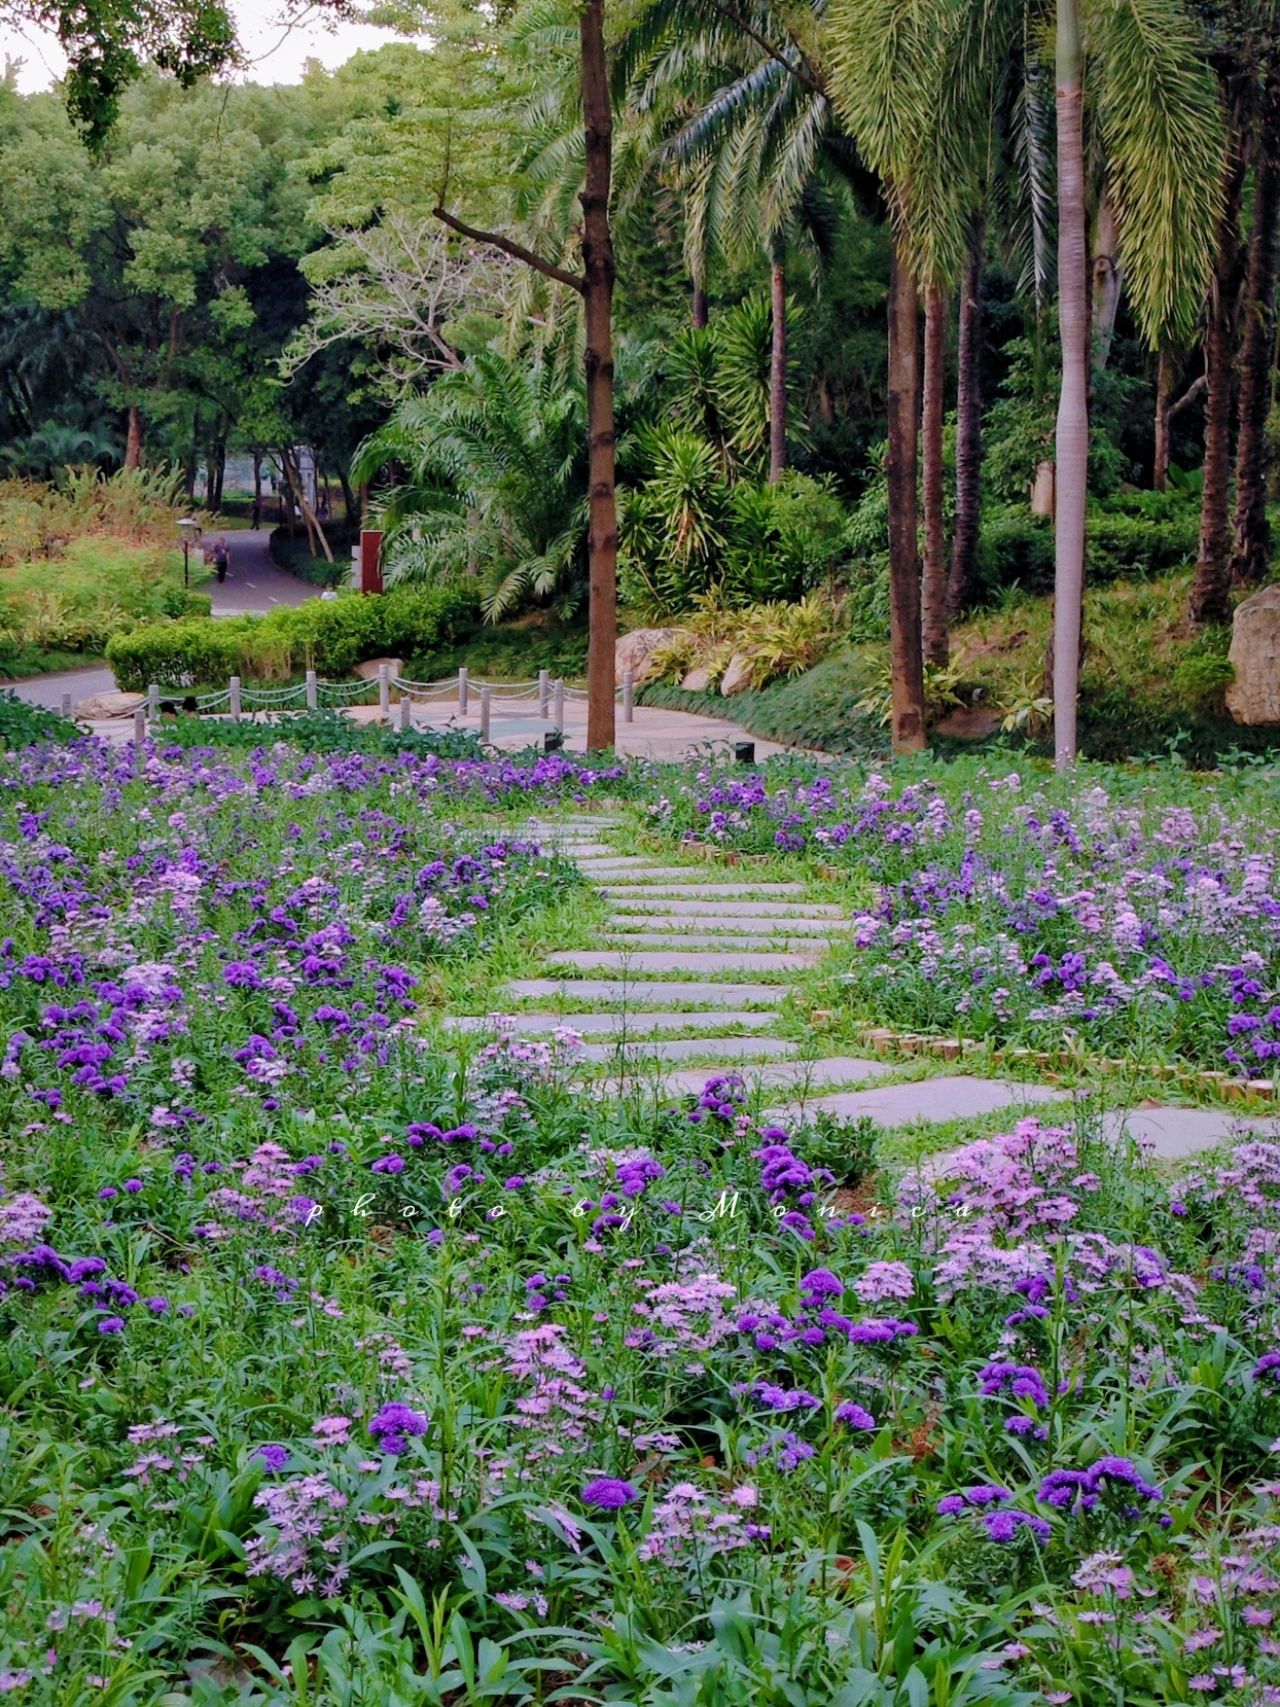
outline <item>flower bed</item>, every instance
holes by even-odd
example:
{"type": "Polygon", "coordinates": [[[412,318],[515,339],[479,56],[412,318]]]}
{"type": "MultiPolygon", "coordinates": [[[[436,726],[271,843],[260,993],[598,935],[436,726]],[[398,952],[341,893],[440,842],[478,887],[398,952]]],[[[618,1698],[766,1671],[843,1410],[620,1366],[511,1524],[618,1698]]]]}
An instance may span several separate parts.
{"type": "Polygon", "coordinates": [[[507,1023],[455,1052],[436,1043],[414,1006],[434,963],[467,954],[575,880],[569,870],[475,816],[498,799],[590,789],[601,775],[370,755],[152,751],[136,773],[132,753],[82,743],[0,767],[0,872],[10,936],[1,946],[0,1381],[5,1510],[0,1539],[0,1687],[20,1702],[179,1702],[197,1707],[544,1699],[743,1703],[1216,1701],[1242,1707],[1279,1699],[1276,1445],[1280,1427],[1280,1146],[1253,1141],[1177,1180],[1092,1135],[1023,1124],[896,1179],[873,1176],[864,1129],[760,1127],[732,1074],[666,1110],[577,1090],[572,1030],[529,1044],[507,1023]]]}
{"type": "Polygon", "coordinates": [[[652,815],[670,834],[703,836],[714,845],[809,860],[851,884],[855,926],[844,991],[857,1012],[878,1025],[1050,1048],[1078,1042],[1089,1052],[1266,1077],[1280,1050],[1280,994],[1274,969],[1280,944],[1280,891],[1274,851],[1274,802],[1265,790],[1148,782],[1113,772],[1070,789],[1051,780],[971,766],[900,788],[876,771],[847,784],[825,774],[771,785],[763,775],[702,774],[665,793],[652,815]]]}

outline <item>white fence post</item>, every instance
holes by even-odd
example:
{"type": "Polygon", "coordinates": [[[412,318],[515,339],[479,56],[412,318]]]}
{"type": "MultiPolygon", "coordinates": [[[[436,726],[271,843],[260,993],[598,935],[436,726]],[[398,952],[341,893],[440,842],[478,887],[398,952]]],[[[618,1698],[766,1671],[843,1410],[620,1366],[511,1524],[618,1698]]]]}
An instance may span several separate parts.
{"type": "Polygon", "coordinates": [[[553,720],[555,729],[563,733],[564,727],[564,713],[565,695],[564,684],[562,680],[557,680],[554,685],[553,706],[553,720]]]}
{"type": "Polygon", "coordinates": [[[490,734],[491,712],[491,689],[487,685],[481,687],[480,700],[480,737],[482,741],[488,741],[490,734]]]}
{"type": "Polygon", "coordinates": [[[314,669],[307,669],[305,679],[306,705],[308,710],[315,711],[318,705],[318,691],[317,674],[314,669]]]}
{"type": "Polygon", "coordinates": [[[158,684],[150,683],[147,690],[147,715],[149,720],[154,721],[159,717],[160,691],[158,684]]]}
{"type": "Polygon", "coordinates": [[[412,728],[411,717],[411,701],[408,695],[402,691],[401,697],[399,701],[399,727],[401,732],[407,732],[412,728]]]}
{"type": "Polygon", "coordinates": [[[460,668],[458,674],[458,707],[459,715],[463,716],[467,715],[469,700],[469,676],[467,668],[460,668]]]}
{"type": "Polygon", "coordinates": [[[62,717],[68,720],[72,719],[72,696],[68,693],[63,693],[61,696],[60,708],[62,717]]]}
{"type": "Polygon", "coordinates": [[[241,678],[237,675],[232,675],[229,682],[229,710],[232,721],[239,722],[241,715],[241,678]]]}
{"type": "Polygon", "coordinates": [[[550,673],[548,669],[540,669],[538,675],[538,711],[539,717],[545,720],[548,714],[550,693],[550,673]]]}
{"type": "Polygon", "coordinates": [[[144,707],[140,706],[135,709],[134,716],[134,743],[140,750],[144,742],[146,731],[146,713],[144,707]]]}
{"type": "Polygon", "coordinates": [[[379,704],[380,716],[383,721],[389,721],[390,707],[390,682],[389,667],[386,663],[379,665],[378,676],[379,704]]]}
{"type": "Polygon", "coordinates": [[[628,724],[634,721],[634,693],[635,685],[633,672],[629,670],[624,673],[623,688],[623,721],[628,724]]]}

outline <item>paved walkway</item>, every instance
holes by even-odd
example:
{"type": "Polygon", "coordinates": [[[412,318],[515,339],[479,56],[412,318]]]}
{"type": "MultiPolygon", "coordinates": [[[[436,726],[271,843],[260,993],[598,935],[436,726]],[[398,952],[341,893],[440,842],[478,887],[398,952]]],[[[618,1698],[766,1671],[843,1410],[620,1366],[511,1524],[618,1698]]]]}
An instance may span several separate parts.
{"type": "MultiPolygon", "coordinates": [[[[598,948],[549,954],[546,977],[513,981],[507,988],[520,1035],[539,1036],[567,1025],[585,1037],[587,1064],[601,1070],[600,1085],[612,1091],[637,1090],[661,1097],[699,1090],[716,1072],[739,1072],[749,1085],[779,1094],[767,1117],[795,1125],[823,1111],[845,1121],[866,1117],[885,1129],[1038,1110],[1057,1122],[1072,1120],[1072,1092],[1040,1083],[957,1074],[889,1084],[897,1069],[882,1060],[820,1055],[772,1032],[797,972],[820,961],[830,940],[851,927],[839,908],[808,899],[804,884],[744,881],[737,869],[686,866],[614,851],[608,840],[616,821],[599,814],[530,823],[528,832],[572,858],[610,902],[610,917],[598,948]]],[[[1182,1158],[1239,1136],[1277,1133],[1277,1119],[1238,1119],[1224,1112],[1167,1106],[1107,1112],[1102,1129],[1114,1138],[1125,1128],[1162,1158],[1182,1158]]],[[[486,1031],[493,1016],[464,1016],[445,1022],[456,1031],[486,1031]]]]}
{"type": "MultiPolygon", "coordinates": [[[[220,584],[212,577],[198,589],[210,595],[214,617],[264,613],[281,605],[299,605],[318,595],[321,589],[281,572],[270,558],[268,529],[227,532],[230,557],[228,580],[220,584]]],[[[0,683],[0,690],[12,690],[18,697],[50,710],[59,710],[64,695],[70,695],[74,705],[90,697],[114,691],[116,685],[113,674],[106,666],[63,672],[0,683]]],[[[204,537],[210,546],[219,533],[212,531],[204,537]]],[[[107,733],[106,725],[95,732],[107,733]]]]}

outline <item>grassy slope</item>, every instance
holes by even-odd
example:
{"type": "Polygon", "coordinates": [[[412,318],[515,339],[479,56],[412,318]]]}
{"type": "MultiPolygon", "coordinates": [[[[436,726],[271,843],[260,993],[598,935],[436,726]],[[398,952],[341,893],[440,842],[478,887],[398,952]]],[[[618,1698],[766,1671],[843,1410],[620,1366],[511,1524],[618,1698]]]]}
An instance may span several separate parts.
{"type": "MultiPolygon", "coordinates": [[[[1081,705],[1081,746],[1090,757],[1115,760],[1178,748],[1190,763],[1206,764],[1228,750],[1265,751],[1280,746],[1280,731],[1240,729],[1224,710],[1223,694],[1230,677],[1226,656],[1231,631],[1225,626],[1195,634],[1185,620],[1188,571],[1148,581],[1119,581],[1092,588],[1086,597],[1081,705]]],[[[845,754],[884,752],[885,732],[857,704],[874,687],[881,664],[878,647],[847,646],[798,678],[726,700],[718,694],[686,694],[662,683],[642,690],[644,702],[734,718],[760,736],[845,754]]],[[[992,609],[974,615],[954,629],[952,651],[961,698],[1007,709],[1022,707],[1041,694],[1050,635],[1051,600],[1014,593],[992,609]]],[[[937,741],[943,751],[973,744],[937,741]]]]}

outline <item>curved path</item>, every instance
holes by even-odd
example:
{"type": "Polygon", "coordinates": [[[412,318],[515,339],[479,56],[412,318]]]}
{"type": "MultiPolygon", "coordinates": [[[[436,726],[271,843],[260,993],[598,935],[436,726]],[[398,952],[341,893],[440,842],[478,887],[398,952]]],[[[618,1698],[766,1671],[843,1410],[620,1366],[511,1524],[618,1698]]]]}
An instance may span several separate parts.
{"type": "MultiPolygon", "coordinates": [[[[211,596],[214,617],[265,613],[280,606],[297,606],[318,595],[321,589],[280,571],[269,556],[270,529],[227,531],[231,567],[226,581],[220,584],[212,576],[198,588],[211,596]]],[[[116,685],[110,669],[102,666],[0,683],[0,691],[9,690],[31,703],[57,711],[65,694],[70,694],[73,704],[92,696],[113,691],[116,685]]],[[[213,528],[204,537],[209,547],[219,535],[213,528]]]]}

